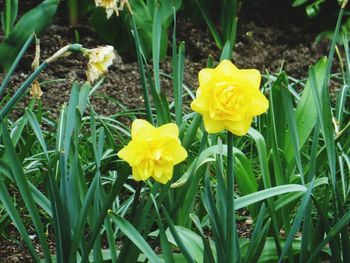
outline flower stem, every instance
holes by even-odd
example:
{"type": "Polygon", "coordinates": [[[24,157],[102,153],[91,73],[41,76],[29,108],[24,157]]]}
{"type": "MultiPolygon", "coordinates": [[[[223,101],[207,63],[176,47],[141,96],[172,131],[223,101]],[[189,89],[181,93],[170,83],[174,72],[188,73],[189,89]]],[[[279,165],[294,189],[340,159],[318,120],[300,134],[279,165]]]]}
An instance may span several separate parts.
{"type": "Polygon", "coordinates": [[[234,262],[234,255],[236,255],[237,262],[241,261],[240,260],[239,250],[236,246],[237,242],[237,234],[235,214],[234,205],[234,173],[233,166],[234,168],[233,149],[233,134],[227,130],[227,205],[226,222],[227,230],[226,243],[227,247],[226,250],[227,262],[234,262]]]}
{"type": "Polygon", "coordinates": [[[69,20],[70,26],[75,27],[77,26],[78,22],[78,1],[76,0],[68,0],[67,4],[68,6],[69,20]]]}

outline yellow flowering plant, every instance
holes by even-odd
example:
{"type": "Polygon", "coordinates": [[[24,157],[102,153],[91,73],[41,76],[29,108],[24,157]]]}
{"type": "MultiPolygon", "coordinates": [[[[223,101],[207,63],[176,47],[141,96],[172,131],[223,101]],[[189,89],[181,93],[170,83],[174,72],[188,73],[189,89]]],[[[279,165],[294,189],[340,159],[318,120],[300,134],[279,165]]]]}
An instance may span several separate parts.
{"type": "Polygon", "coordinates": [[[137,119],[132,123],[131,134],[132,139],[130,143],[118,152],[118,157],[119,157],[129,163],[132,168],[132,172],[134,179],[138,181],[142,180],[146,180],[151,177],[155,180],[163,184],[167,183],[172,178],[174,165],[175,165],[183,161],[187,158],[187,152],[181,145],[179,138],[179,131],[177,125],[171,123],[163,125],[157,128],[153,126],[148,122],[140,119],[137,119]]]}
{"type": "Polygon", "coordinates": [[[269,103],[263,94],[259,90],[261,79],[260,73],[255,69],[238,69],[233,63],[228,60],[222,60],[216,68],[205,68],[199,72],[199,87],[197,91],[197,97],[191,104],[191,108],[195,111],[203,115],[204,124],[205,128],[208,133],[216,133],[225,130],[225,129],[236,135],[241,136],[247,133],[254,117],[267,111],[269,103]]]}
{"type": "MultiPolygon", "coordinates": [[[[199,74],[199,90],[191,106],[196,112],[187,112],[187,95],[193,96],[184,86],[185,52],[184,42],[177,47],[176,31],[173,35],[172,65],[173,99],[163,92],[163,77],[168,77],[160,72],[160,42],[153,41],[153,68],[147,65],[138,32],[137,15],[131,17],[145,105],[144,110],[129,110],[118,102],[121,111],[109,117],[96,113],[90,99],[100,82],[92,88],[90,84],[105,74],[113,62],[114,55],[112,46],[87,49],[78,44],[65,46],[40,65],[38,56],[35,60],[35,71],[19,88],[0,111],[0,204],[6,213],[20,233],[35,262],[83,263],[92,261],[131,262],[143,261],[156,262],[286,262],[317,262],[331,259],[337,262],[350,262],[347,227],[350,221],[350,212],[348,208],[350,187],[346,175],[349,156],[349,114],[346,103],[349,77],[334,110],[328,96],[332,59],[323,59],[310,69],[310,75],[301,96],[292,97],[290,79],[284,72],[264,83],[269,90],[269,102],[260,91],[261,74],[255,69],[239,69],[230,62],[234,38],[224,47],[220,62],[216,68],[210,68],[211,62],[199,74]],[[69,102],[63,106],[57,122],[48,118],[33,106],[35,100],[25,109],[25,115],[13,123],[9,113],[30,86],[35,88],[37,75],[52,62],[76,52],[82,52],[89,60],[87,72],[88,83],[74,82],[69,102]],[[237,210],[243,209],[239,219],[246,219],[254,229],[248,238],[238,232],[240,224],[236,223],[237,210]],[[23,208],[17,205],[9,191],[16,185],[29,214],[25,214],[26,221],[21,220],[23,208]],[[29,218],[41,247],[40,256],[24,224],[29,218]],[[52,255],[46,233],[54,233],[56,255],[52,255]],[[120,116],[134,120],[131,126],[131,136],[124,122],[117,120],[120,116]],[[250,127],[254,118],[268,110],[268,114],[259,118],[258,130],[250,127]],[[324,193],[320,198],[314,190],[321,186],[324,193]],[[40,188],[31,182],[40,178],[40,188]],[[234,138],[233,134],[243,137],[247,133],[250,138],[234,138]],[[134,184],[131,175],[137,181],[148,181],[134,184]],[[46,222],[52,226],[45,231],[46,222]],[[143,115],[147,120],[135,119],[143,115]],[[207,133],[225,132],[213,135],[207,133]]],[[[10,81],[10,72],[0,85],[0,96],[10,81]]],[[[40,98],[40,91],[32,89],[32,95],[40,98]]],[[[104,19],[106,10],[98,8],[104,19]]],[[[155,28],[162,26],[156,21],[152,23],[155,28]]],[[[154,39],[159,39],[162,31],[158,31],[154,39]]],[[[335,50],[336,36],[330,50],[335,50]]],[[[21,53],[28,47],[32,37],[21,53]]]]}

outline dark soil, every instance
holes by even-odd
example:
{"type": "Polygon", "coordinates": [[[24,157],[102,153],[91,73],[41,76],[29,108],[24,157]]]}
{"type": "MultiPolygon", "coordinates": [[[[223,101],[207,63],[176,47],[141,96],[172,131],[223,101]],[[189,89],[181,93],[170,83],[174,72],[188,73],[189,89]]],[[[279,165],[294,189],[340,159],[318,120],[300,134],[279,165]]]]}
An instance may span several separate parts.
{"type": "MultiPolygon", "coordinates": [[[[284,13],[276,7],[272,9],[260,7],[253,4],[250,4],[241,8],[238,30],[237,42],[234,51],[234,63],[241,68],[256,68],[263,72],[277,73],[282,68],[291,76],[300,80],[307,76],[308,67],[326,54],[328,47],[327,43],[319,44],[314,43],[316,32],[308,32],[296,17],[289,19],[291,15],[284,13]]],[[[54,81],[50,84],[42,84],[43,95],[42,100],[44,107],[51,112],[52,117],[57,117],[60,109],[68,100],[71,87],[73,80],[85,82],[86,57],[74,55],[55,62],[39,76],[39,82],[54,81]]],[[[211,35],[204,25],[195,25],[181,13],[178,22],[178,41],[184,40],[186,45],[185,75],[184,80],[185,84],[193,89],[197,87],[197,77],[198,71],[206,66],[208,55],[212,55],[217,61],[220,54],[213,42],[211,35]]],[[[108,96],[131,108],[143,107],[139,73],[137,63],[131,62],[129,58],[122,55],[117,58],[106,77],[104,83],[98,91],[100,95],[108,96]]],[[[60,48],[69,43],[73,42],[73,30],[66,26],[64,20],[57,17],[55,23],[49,27],[45,34],[41,38],[41,59],[47,58],[60,48]]],[[[30,262],[28,253],[12,226],[5,235],[8,239],[0,241],[0,262],[30,262]]],[[[12,92],[22,83],[31,72],[31,68],[34,52],[25,56],[11,82],[12,92]]],[[[80,41],[86,48],[92,48],[103,44],[89,26],[82,24],[77,29],[80,35],[80,41]]],[[[94,98],[93,102],[98,112],[105,115],[115,113],[118,109],[114,103],[102,98],[94,98]]],[[[171,73],[171,64],[169,58],[162,63],[162,70],[166,73],[171,73]]],[[[171,81],[164,78],[162,89],[170,91],[171,87],[171,81]]],[[[17,111],[21,111],[26,104],[21,102],[17,111]]],[[[243,230],[244,233],[249,233],[249,226],[247,230],[243,230]]],[[[4,76],[0,74],[0,82],[4,76]]]]}
{"type": "MultiPolygon", "coordinates": [[[[263,72],[277,73],[282,68],[292,77],[299,79],[307,77],[308,67],[327,53],[327,45],[320,45],[313,42],[317,34],[307,32],[289,21],[280,23],[277,19],[283,19],[281,15],[272,20],[273,15],[266,12],[275,12],[275,10],[264,10],[264,17],[256,10],[251,11],[254,6],[242,6],[237,39],[233,57],[236,65],[241,68],[256,68],[263,72]]],[[[86,59],[81,55],[74,55],[57,61],[40,75],[39,82],[51,81],[51,83],[41,85],[44,94],[42,98],[43,105],[52,113],[52,117],[57,117],[60,108],[68,100],[72,82],[76,80],[85,82],[86,59]]],[[[208,56],[212,55],[215,59],[219,59],[219,52],[215,45],[209,32],[204,25],[197,26],[180,14],[178,22],[178,41],[185,40],[186,48],[185,74],[184,83],[193,89],[197,87],[197,75],[199,70],[206,66],[208,56]]],[[[119,101],[129,107],[143,107],[138,65],[124,55],[117,57],[98,93],[104,96],[108,96],[119,101]]],[[[55,22],[41,38],[41,60],[46,59],[64,45],[74,42],[73,30],[65,25],[65,19],[57,18],[55,22]]],[[[31,65],[34,55],[34,51],[24,57],[16,74],[12,79],[11,86],[15,90],[31,72],[31,65]]],[[[86,48],[92,48],[103,44],[89,26],[82,24],[77,29],[80,35],[80,41],[86,48]]],[[[100,98],[95,98],[93,101],[97,111],[102,114],[113,114],[117,109],[115,104],[100,98]]],[[[170,58],[163,62],[161,69],[166,73],[171,73],[171,67],[170,58]]],[[[164,78],[162,90],[171,90],[171,80],[164,78]]],[[[19,104],[20,109],[26,104],[19,104]]],[[[0,75],[1,80],[4,75],[0,75]]]]}

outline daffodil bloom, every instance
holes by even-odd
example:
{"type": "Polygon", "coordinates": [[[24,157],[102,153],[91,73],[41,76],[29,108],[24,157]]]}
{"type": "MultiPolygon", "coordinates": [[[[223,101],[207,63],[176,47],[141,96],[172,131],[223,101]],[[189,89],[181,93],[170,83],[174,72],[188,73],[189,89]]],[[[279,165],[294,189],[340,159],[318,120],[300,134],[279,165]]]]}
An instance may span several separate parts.
{"type": "Polygon", "coordinates": [[[112,65],[115,58],[114,48],[111,46],[103,46],[105,47],[100,47],[92,49],[88,49],[85,51],[85,55],[88,56],[89,60],[88,62],[86,74],[88,82],[92,83],[99,78],[108,71],[108,67],[112,65]]]}
{"type": "Polygon", "coordinates": [[[163,184],[167,183],[172,178],[174,165],[178,164],[187,158],[187,152],[181,145],[179,138],[179,131],[177,125],[172,123],[163,125],[157,128],[153,126],[145,120],[137,119],[132,123],[131,136],[132,140],[122,149],[117,153],[118,157],[128,162],[132,169],[133,178],[138,181],[143,180],[148,180],[151,176],[155,180],[163,184]]]}
{"type": "Polygon", "coordinates": [[[195,111],[202,114],[205,128],[208,133],[216,133],[226,129],[235,135],[242,136],[247,133],[254,117],[267,111],[269,103],[263,94],[259,90],[261,80],[261,76],[258,70],[252,69],[239,69],[232,63],[228,60],[224,60],[215,68],[205,68],[199,72],[199,87],[196,94],[196,98],[191,104],[191,108],[195,111]]]}

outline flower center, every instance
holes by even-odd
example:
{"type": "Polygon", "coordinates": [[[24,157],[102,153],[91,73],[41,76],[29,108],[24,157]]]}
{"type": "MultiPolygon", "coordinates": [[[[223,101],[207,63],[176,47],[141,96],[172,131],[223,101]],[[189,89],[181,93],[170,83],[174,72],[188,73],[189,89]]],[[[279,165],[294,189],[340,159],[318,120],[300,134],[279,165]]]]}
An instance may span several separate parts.
{"type": "Polygon", "coordinates": [[[214,90],[213,99],[210,111],[211,118],[219,120],[225,120],[230,119],[234,121],[244,119],[247,107],[245,103],[245,92],[241,87],[226,83],[220,83],[216,85],[214,90]]]}

